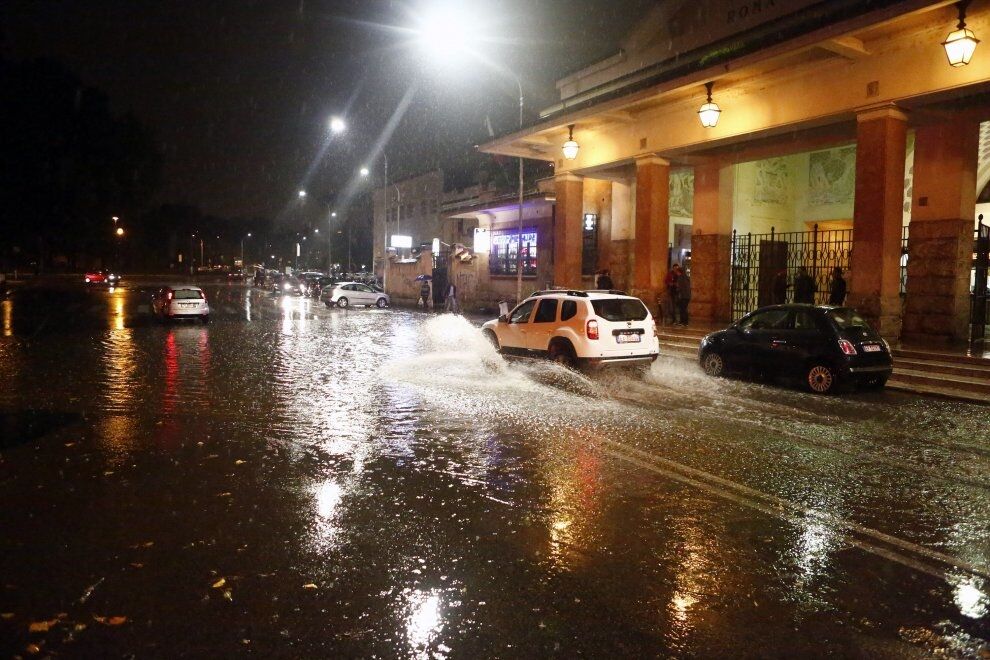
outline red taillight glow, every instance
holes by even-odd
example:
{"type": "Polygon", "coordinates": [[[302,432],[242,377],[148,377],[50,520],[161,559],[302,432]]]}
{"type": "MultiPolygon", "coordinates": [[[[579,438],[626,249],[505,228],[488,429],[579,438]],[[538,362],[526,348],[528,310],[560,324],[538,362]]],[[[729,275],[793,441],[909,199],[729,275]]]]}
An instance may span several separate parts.
{"type": "Polygon", "coordinates": [[[599,339],[599,328],[597,320],[593,319],[588,319],[586,326],[586,335],[588,339],[595,340],[599,339]]]}
{"type": "Polygon", "coordinates": [[[172,300],[173,296],[173,292],[172,291],[168,291],[166,295],[166,300],[172,300]]]}
{"type": "Polygon", "coordinates": [[[856,355],[857,351],[854,345],[849,341],[845,339],[840,339],[838,342],[839,347],[845,355],[856,355]]]}
{"type": "Polygon", "coordinates": [[[205,292],[201,290],[200,289],[199,294],[201,299],[205,301],[206,299],[205,292]]]}

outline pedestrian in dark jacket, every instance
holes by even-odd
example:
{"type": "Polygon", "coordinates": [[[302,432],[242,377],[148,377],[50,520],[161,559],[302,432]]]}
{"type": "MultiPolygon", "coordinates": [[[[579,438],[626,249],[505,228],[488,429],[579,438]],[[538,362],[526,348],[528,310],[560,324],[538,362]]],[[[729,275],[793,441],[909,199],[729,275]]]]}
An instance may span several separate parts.
{"type": "Polygon", "coordinates": [[[679,264],[674,264],[670,269],[665,277],[664,283],[666,292],[666,297],[664,303],[664,314],[666,322],[671,325],[675,324],[678,320],[677,305],[677,293],[679,270],[679,264]]]}
{"type": "Polygon", "coordinates": [[[842,268],[838,266],[834,268],[830,285],[830,290],[829,305],[842,306],[844,303],[847,291],[847,284],[843,276],[842,268]]]}
{"type": "Polygon", "coordinates": [[[680,324],[686,326],[689,322],[689,315],[688,310],[691,297],[691,279],[687,271],[682,268],[678,268],[677,291],[677,299],[678,309],[680,316],[680,324]]]}
{"type": "Polygon", "coordinates": [[[607,269],[601,271],[596,282],[596,288],[603,290],[610,290],[614,288],[614,284],[607,269]]]}
{"type": "Polygon", "coordinates": [[[814,279],[808,272],[806,268],[801,266],[794,281],[794,302],[799,303],[814,304],[816,289],[816,285],[814,279]]]}
{"type": "Polygon", "coordinates": [[[786,303],[786,296],[788,283],[787,278],[787,274],[785,269],[780,269],[774,276],[772,283],[772,304],[782,304],[786,303]]]}
{"type": "Polygon", "coordinates": [[[429,309],[429,300],[430,296],[431,288],[429,281],[425,280],[421,283],[420,294],[420,298],[422,302],[424,310],[429,309]]]}

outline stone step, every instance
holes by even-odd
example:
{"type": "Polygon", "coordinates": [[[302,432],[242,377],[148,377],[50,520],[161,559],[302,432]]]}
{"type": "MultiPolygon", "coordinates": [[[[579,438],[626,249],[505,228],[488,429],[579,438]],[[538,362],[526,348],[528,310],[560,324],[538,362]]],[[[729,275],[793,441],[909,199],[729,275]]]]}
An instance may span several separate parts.
{"type": "Polygon", "coordinates": [[[887,388],[920,394],[965,400],[976,403],[990,404],[990,396],[984,393],[977,392],[967,389],[960,389],[939,384],[927,384],[900,380],[895,373],[887,383],[887,388]]]}
{"type": "Polygon", "coordinates": [[[903,357],[898,357],[895,353],[895,368],[900,369],[906,369],[916,371],[922,371],[935,372],[949,376],[960,376],[981,379],[990,380],[990,363],[978,365],[963,363],[957,363],[923,359],[911,359],[903,357]]]}
{"type": "Polygon", "coordinates": [[[937,372],[902,368],[895,366],[895,371],[890,380],[900,383],[968,392],[977,397],[990,403],[990,379],[961,376],[947,375],[937,372]]]}
{"type": "Polygon", "coordinates": [[[990,365],[990,359],[957,353],[952,353],[940,351],[933,351],[917,349],[911,349],[897,348],[892,351],[892,356],[896,359],[900,358],[916,360],[935,361],[946,363],[966,364],[979,366],[986,365],[990,365]]]}

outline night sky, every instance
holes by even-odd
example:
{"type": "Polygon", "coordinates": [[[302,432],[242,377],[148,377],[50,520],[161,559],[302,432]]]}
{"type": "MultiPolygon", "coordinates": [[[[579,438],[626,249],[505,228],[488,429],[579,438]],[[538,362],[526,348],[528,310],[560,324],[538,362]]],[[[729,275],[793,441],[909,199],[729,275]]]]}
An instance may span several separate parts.
{"type": "MultiPolygon", "coordinates": [[[[108,92],[115,112],[133,111],[158,137],[167,163],[159,201],[194,203],[207,212],[227,216],[277,217],[294,199],[300,186],[317,196],[344,189],[358,167],[365,163],[408,89],[415,87],[407,110],[387,144],[391,177],[416,174],[441,163],[454,179],[470,179],[468,157],[474,145],[487,140],[486,115],[497,135],[514,129],[518,120],[515,82],[480,64],[441,68],[426,59],[404,31],[383,26],[411,26],[425,3],[357,0],[279,2],[246,0],[131,2],[6,1],[3,8],[4,54],[9,58],[51,57],[65,63],[87,83],[108,92]],[[333,113],[346,116],[350,128],[328,145],[327,120],[333,113]]],[[[462,1],[476,21],[476,49],[520,74],[528,105],[527,122],[535,119],[538,110],[556,102],[554,80],[616,50],[619,39],[652,2],[645,0],[589,0],[581,2],[524,0],[462,1]]],[[[381,159],[374,165],[380,177],[381,159]]]]}

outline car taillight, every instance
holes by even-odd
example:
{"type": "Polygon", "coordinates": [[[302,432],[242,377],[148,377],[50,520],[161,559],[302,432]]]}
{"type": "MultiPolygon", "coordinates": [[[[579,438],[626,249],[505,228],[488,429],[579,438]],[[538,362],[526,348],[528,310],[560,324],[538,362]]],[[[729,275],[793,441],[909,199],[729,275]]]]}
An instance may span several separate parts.
{"type": "Polygon", "coordinates": [[[856,355],[857,351],[854,345],[849,341],[845,339],[840,339],[838,342],[839,347],[845,355],[856,355]]]}
{"type": "Polygon", "coordinates": [[[167,300],[171,301],[173,297],[173,293],[172,291],[168,291],[166,295],[166,300],[167,300]]]}
{"type": "Polygon", "coordinates": [[[199,293],[200,298],[205,301],[206,299],[205,292],[201,290],[199,293]]]}
{"type": "Polygon", "coordinates": [[[593,319],[588,319],[586,326],[586,335],[588,339],[596,340],[599,339],[599,329],[597,320],[593,319]]]}

